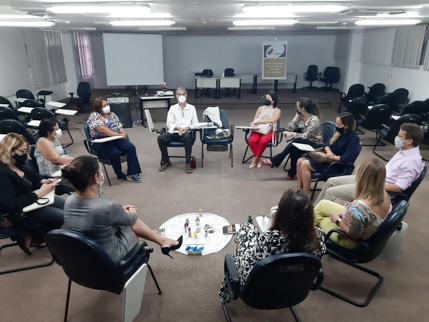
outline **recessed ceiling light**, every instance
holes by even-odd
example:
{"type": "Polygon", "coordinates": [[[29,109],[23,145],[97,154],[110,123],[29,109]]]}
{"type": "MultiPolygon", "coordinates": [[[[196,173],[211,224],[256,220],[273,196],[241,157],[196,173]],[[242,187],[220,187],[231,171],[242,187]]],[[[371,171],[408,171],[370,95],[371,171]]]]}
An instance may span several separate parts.
{"type": "Polygon", "coordinates": [[[8,21],[0,21],[0,26],[19,27],[49,27],[54,25],[54,23],[49,21],[14,21],[10,20],[8,21]]]}
{"type": "Polygon", "coordinates": [[[109,23],[113,26],[169,26],[175,24],[175,21],[171,20],[120,20],[116,21],[112,21],[109,23]]]}
{"type": "Polygon", "coordinates": [[[249,26],[247,27],[228,27],[228,30],[275,30],[275,27],[271,26],[259,26],[261,27],[253,26],[249,26]]]}
{"type": "Polygon", "coordinates": [[[169,13],[154,13],[150,12],[145,14],[143,14],[140,12],[135,12],[130,11],[126,12],[115,12],[110,15],[109,14],[109,18],[149,18],[155,18],[160,19],[167,18],[171,18],[171,14],[169,13]]]}
{"type": "Polygon", "coordinates": [[[145,27],[139,27],[139,30],[152,31],[182,31],[188,29],[185,27],[172,27],[168,26],[164,27],[160,26],[147,26],[145,27]]]}
{"type": "Polygon", "coordinates": [[[235,18],[292,18],[296,16],[296,15],[292,13],[272,12],[262,12],[256,13],[240,13],[236,15],[235,14],[235,18]]]}
{"type": "Polygon", "coordinates": [[[415,19],[385,19],[381,20],[369,19],[366,19],[362,20],[358,20],[354,23],[360,26],[375,26],[396,25],[413,25],[417,24],[421,22],[421,20],[415,19]]]}
{"type": "Polygon", "coordinates": [[[309,13],[316,12],[314,13],[329,12],[333,13],[338,12],[346,9],[346,6],[336,5],[276,5],[260,5],[258,6],[251,5],[243,7],[243,12],[248,13],[260,14],[273,13],[288,13],[305,12],[309,13]]]}
{"type": "Polygon", "coordinates": [[[268,26],[287,25],[291,25],[295,24],[299,21],[298,20],[286,19],[273,19],[257,20],[253,20],[250,19],[246,20],[234,20],[233,23],[236,26],[268,26]]]}
{"type": "Polygon", "coordinates": [[[130,12],[143,14],[151,11],[150,7],[147,5],[132,6],[114,5],[58,5],[49,7],[45,10],[55,13],[60,14],[94,14],[119,13],[130,12]]]}
{"type": "Polygon", "coordinates": [[[336,21],[318,21],[304,22],[300,21],[299,24],[306,24],[311,25],[316,24],[320,25],[327,24],[336,24],[340,22],[336,21]]]}

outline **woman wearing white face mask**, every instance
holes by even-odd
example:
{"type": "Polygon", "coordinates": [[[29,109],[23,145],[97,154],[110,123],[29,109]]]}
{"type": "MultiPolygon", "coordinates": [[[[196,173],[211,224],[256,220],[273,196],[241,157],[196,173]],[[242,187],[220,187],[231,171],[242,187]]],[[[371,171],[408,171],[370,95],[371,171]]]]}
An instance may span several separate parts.
{"type": "Polygon", "coordinates": [[[63,177],[69,180],[77,191],[75,195],[69,196],[66,200],[64,208],[64,218],[66,227],[71,231],[82,234],[99,244],[114,261],[118,262],[137,244],[139,237],[152,241],[160,245],[162,253],[171,257],[169,254],[170,250],[174,250],[180,248],[183,237],[179,237],[177,241],[157,234],[153,231],[137,217],[138,208],[132,205],[121,206],[118,202],[98,197],[97,190],[105,180],[99,163],[97,159],[91,156],[79,156],[69,165],[62,169],[63,177]]]}
{"type": "Polygon", "coordinates": [[[53,119],[46,119],[41,121],[39,128],[39,133],[40,137],[37,142],[34,155],[36,159],[39,170],[39,174],[42,176],[51,176],[64,166],[69,164],[73,159],[64,148],[58,140],[61,136],[62,132],[56,119],[52,118],[53,119]]]}
{"type": "Polygon", "coordinates": [[[129,179],[133,182],[137,183],[142,182],[138,176],[141,172],[141,170],[137,156],[135,146],[127,139],[127,136],[117,115],[111,111],[106,98],[98,97],[93,101],[93,112],[89,117],[87,122],[92,138],[99,138],[113,136],[120,136],[121,139],[106,142],[97,144],[98,151],[109,159],[116,174],[118,179],[126,181],[129,179]],[[123,174],[120,159],[120,157],[123,152],[127,155],[127,163],[128,165],[127,174],[123,174]]]}

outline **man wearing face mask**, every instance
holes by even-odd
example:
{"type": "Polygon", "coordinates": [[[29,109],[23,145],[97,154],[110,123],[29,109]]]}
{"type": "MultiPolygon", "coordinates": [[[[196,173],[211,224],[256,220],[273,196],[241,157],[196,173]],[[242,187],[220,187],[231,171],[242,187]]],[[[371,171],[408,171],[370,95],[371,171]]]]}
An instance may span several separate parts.
{"type": "MultiPolygon", "coordinates": [[[[386,171],[385,190],[390,194],[391,198],[409,188],[414,181],[418,178],[423,169],[422,158],[419,149],[419,145],[423,139],[423,131],[417,124],[409,123],[404,123],[401,127],[399,132],[395,140],[395,145],[399,150],[386,165],[386,171]]],[[[355,175],[346,176],[330,178],[326,183],[315,203],[316,204],[323,199],[333,201],[337,199],[344,201],[349,202],[355,199],[355,175]]]]}
{"type": "Polygon", "coordinates": [[[191,162],[191,158],[193,139],[191,132],[192,129],[197,126],[198,120],[195,107],[193,105],[186,103],[187,93],[186,89],[179,87],[176,91],[176,98],[178,99],[178,103],[170,107],[167,117],[167,124],[168,132],[162,135],[158,136],[158,143],[161,153],[161,166],[158,171],[164,171],[171,166],[167,148],[170,142],[183,142],[185,149],[186,162],[185,173],[192,174],[191,162]]]}
{"type": "Polygon", "coordinates": [[[39,128],[39,133],[40,137],[36,144],[34,155],[36,159],[40,175],[45,176],[51,176],[64,166],[69,164],[74,159],[69,156],[67,151],[59,141],[62,134],[61,130],[56,119],[52,118],[53,119],[46,119],[41,121],[39,128]]]}

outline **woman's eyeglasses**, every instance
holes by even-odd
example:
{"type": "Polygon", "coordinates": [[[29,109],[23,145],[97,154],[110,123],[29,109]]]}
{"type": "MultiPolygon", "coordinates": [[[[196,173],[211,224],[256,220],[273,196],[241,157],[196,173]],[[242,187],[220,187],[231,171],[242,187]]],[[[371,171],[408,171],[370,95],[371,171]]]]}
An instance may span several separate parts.
{"type": "Polygon", "coordinates": [[[14,148],[14,150],[18,150],[19,151],[23,154],[26,154],[27,153],[26,149],[23,150],[18,148],[14,148]]]}

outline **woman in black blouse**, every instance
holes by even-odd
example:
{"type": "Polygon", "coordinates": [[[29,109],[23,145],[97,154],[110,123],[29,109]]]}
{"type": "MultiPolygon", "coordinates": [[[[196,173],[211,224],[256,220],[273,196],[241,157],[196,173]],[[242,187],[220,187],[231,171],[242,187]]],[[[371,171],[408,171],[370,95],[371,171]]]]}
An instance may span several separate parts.
{"type": "MultiPolygon", "coordinates": [[[[55,179],[42,179],[39,175],[28,170],[25,166],[25,161],[29,158],[30,146],[27,140],[21,135],[14,133],[9,133],[0,143],[0,206],[1,226],[18,225],[28,228],[28,232],[20,236],[16,236],[16,240],[21,249],[29,255],[32,255],[29,249],[32,239],[36,247],[44,247],[44,234],[53,229],[61,228],[63,221],[63,216],[64,200],[56,196],[53,204],[27,213],[23,213],[23,208],[30,205],[43,197],[53,190],[58,183],[55,179]],[[36,224],[38,229],[34,231],[36,224]]],[[[41,203],[47,201],[40,199],[41,203]]]]}

